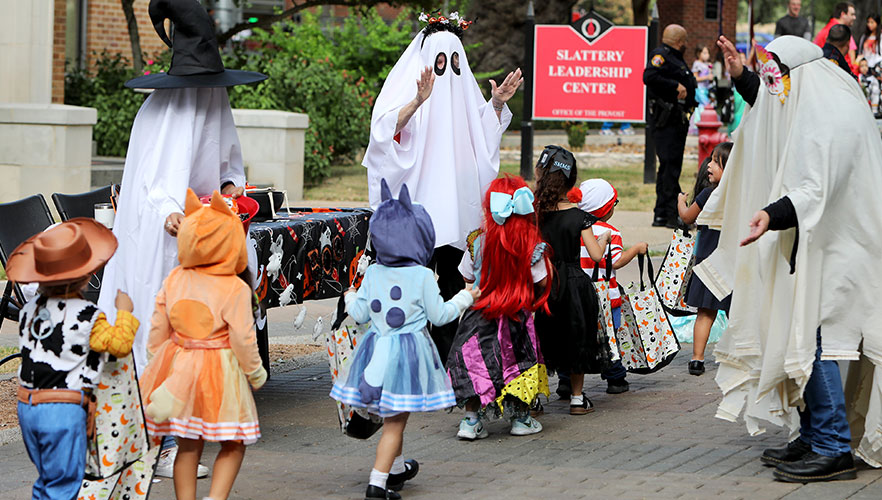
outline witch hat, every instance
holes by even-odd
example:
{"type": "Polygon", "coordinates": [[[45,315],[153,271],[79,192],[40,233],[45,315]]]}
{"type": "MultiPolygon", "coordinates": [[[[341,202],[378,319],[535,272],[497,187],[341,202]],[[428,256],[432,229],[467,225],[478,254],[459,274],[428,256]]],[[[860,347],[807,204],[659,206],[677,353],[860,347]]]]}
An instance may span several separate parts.
{"type": "Polygon", "coordinates": [[[214,22],[203,6],[196,0],[150,0],[149,13],[155,29],[160,38],[172,49],[172,61],[168,72],[146,75],[129,80],[124,85],[130,88],[179,88],[226,87],[263,81],[268,76],[257,72],[225,69],[220,56],[214,30],[214,22]],[[165,19],[169,19],[173,24],[173,40],[170,40],[164,26],[165,19]]]}

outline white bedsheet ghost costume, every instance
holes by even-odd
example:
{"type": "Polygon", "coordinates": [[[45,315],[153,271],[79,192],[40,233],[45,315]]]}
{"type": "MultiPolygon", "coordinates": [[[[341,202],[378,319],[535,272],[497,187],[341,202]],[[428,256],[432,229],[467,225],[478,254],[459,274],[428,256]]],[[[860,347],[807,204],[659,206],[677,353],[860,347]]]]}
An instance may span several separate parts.
{"type": "Polygon", "coordinates": [[[439,31],[424,38],[423,31],[417,35],[390,72],[378,97],[372,115],[370,140],[363,162],[368,171],[370,205],[375,210],[380,202],[380,180],[385,178],[392,192],[397,192],[406,183],[414,200],[425,206],[433,221],[436,235],[436,247],[450,245],[463,250],[468,233],[479,227],[481,220],[481,203],[487,186],[499,173],[499,143],[513,116],[506,105],[498,118],[490,102],[485,100],[471,71],[460,39],[451,32],[439,31]],[[445,53],[446,67],[441,75],[435,74],[435,82],[429,98],[423,102],[400,133],[400,143],[394,139],[399,110],[416,96],[416,83],[426,65],[435,69],[435,60],[439,53],[445,53]],[[460,66],[457,72],[453,62],[456,53],[460,66]]]}
{"type": "Polygon", "coordinates": [[[722,229],[717,250],[694,271],[718,298],[733,292],[729,325],[714,353],[720,365],[716,380],[724,395],[716,416],[734,421],[742,412],[750,434],[761,434],[763,421],[798,429],[796,405],[800,405],[816,351],[816,329],[821,326],[823,360],[864,360],[862,378],[849,380],[846,395],[853,439],[858,456],[874,467],[882,466],[882,310],[877,302],[882,295],[882,170],[882,142],[864,95],[855,80],[823,56],[820,48],[798,37],[786,36],[773,41],[766,47],[790,68],[791,90],[783,103],[761,83],[754,107],[746,113],[720,185],[711,196],[697,222],[722,229]],[[768,232],[751,245],[739,248],[739,242],[749,234],[749,222],[756,211],[786,195],[792,203],[798,218],[798,245],[794,274],[790,274],[790,258],[797,229],[768,232]]]}
{"type": "Polygon", "coordinates": [[[182,212],[188,186],[201,196],[210,194],[228,181],[237,186],[245,186],[243,160],[226,88],[178,88],[156,90],[146,100],[136,116],[127,153],[119,200],[113,231],[119,242],[118,250],[106,266],[98,304],[113,322],[115,318],[114,302],[117,288],[131,295],[135,307],[134,315],[142,322],[134,341],[133,353],[139,372],[146,366],[146,345],[157,292],[166,276],[177,263],[177,239],[169,235],[164,228],[166,217],[173,212],[182,212]]]}

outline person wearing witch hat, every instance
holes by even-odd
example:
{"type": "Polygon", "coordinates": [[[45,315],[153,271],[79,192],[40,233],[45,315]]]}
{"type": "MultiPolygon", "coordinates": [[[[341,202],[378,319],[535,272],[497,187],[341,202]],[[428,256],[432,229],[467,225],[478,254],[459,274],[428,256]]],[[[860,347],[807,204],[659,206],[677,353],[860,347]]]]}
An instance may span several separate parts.
{"type": "MultiPolygon", "coordinates": [[[[204,7],[196,0],[151,0],[149,7],[150,18],[158,35],[173,51],[169,71],[134,78],[124,84],[130,88],[155,89],[142,105],[133,124],[124,170],[118,207],[113,231],[119,241],[119,249],[105,270],[99,306],[105,307],[111,303],[113,290],[122,289],[132,297],[137,317],[151,317],[155,298],[164,278],[177,264],[176,234],[182,220],[186,191],[191,187],[198,196],[210,195],[215,189],[237,198],[244,193],[245,179],[241,148],[235,127],[226,87],[258,82],[268,78],[261,73],[227,69],[223,66],[214,32],[214,23],[204,7]],[[166,31],[164,25],[166,18],[173,24],[172,37],[166,31]]],[[[141,327],[136,335],[133,352],[137,370],[142,370],[146,364],[146,346],[149,328],[141,327]]],[[[160,461],[156,474],[170,476],[173,452],[167,452],[160,461]]],[[[208,469],[200,466],[200,476],[207,475],[208,469]]]]}
{"type": "Polygon", "coordinates": [[[33,499],[68,499],[76,497],[84,476],[87,453],[87,434],[94,423],[95,407],[92,392],[98,384],[107,353],[119,358],[129,354],[139,322],[132,314],[133,303],[125,293],[115,290],[116,325],[109,324],[104,312],[83,297],[82,292],[92,275],[104,265],[117,248],[117,241],[109,230],[93,219],[75,218],[51,228],[28,239],[13,251],[6,266],[7,278],[18,283],[39,283],[38,293],[23,306],[19,320],[19,345],[23,360],[19,370],[18,417],[23,439],[29,456],[38,469],[39,476],[33,486],[33,499]]]}

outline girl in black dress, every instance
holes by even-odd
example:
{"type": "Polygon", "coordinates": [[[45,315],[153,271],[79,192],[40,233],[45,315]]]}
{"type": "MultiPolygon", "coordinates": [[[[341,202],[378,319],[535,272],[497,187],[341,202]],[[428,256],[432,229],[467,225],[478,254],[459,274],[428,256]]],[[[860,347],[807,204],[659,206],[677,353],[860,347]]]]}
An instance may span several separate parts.
{"type": "MultiPolygon", "coordinates": [[[[709,338],[710,332],[719,310],[728,312],[731,301],[731,295],[720,301],[709,291],[697,276],[693,274],[687,286],[686,304],[698,309],[693,332],[693,355],[688,367],[689,374],[699,376],[704,373],[704,352],[709,338]]],[[[678,200],[678,213],[685,224],[692,224],[701,212],[710,195],[721,179],[733,142],[726,142],[718,145],[713,150],[704,176],[699,172],[692,204],[687,209],[686,202],[688,195],[681,193],[678,200]]],[[[694,251],[694,265],[698,265],[716,249],[720,235],[719,231],[700,224],[694,251]]]]}
{"type": "Polygon", "coordinates": [[[535,323],[541,349],[548,371],[571,375],[570,415],[583,415],[594,411],[593,405],[582,391],[584,373],[599,373],[610,366],[609,344],[604,331],[598,329],[599,302],[590,276],[583,272],[580,266],[580,248],[583,241],[591,258],[597,262],[601,260],[610,237],[609,231],[596,239],[590,226],[598,219],[581,210],[567,199],[567,192],[576,185],[576,161],[572,153],[558,146],[547,146],[541,155],[535,170],[537,181],[535,207],[542,236],[552,249],[553,276],[548,304],[550,312],[536,311],[535,323]]]}

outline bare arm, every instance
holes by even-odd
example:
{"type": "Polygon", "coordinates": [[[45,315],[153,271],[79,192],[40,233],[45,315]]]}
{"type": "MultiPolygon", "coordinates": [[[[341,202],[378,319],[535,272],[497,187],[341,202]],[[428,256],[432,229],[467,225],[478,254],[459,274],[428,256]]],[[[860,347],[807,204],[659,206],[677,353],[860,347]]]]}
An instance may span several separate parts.
{"type": "Polygon", "coordinates": [[[688,195],[681,193],[678,197],[678,213],[682,221],[686,224],[693,224],[703,209],[698,204],[694,202],[687,207],[686,202],[688,195]]]}
{"type": "Polygon", "coordinates": [[[421,73],[420,78],[416,81],[417,85],[417,94],[411,102],[402,107],[399,113],[395,131],[396,135],[404,128],[420,106],[431,94],[435,78],[433,71],[430,67],[425,67],[421,73]]]}
{"type": "Polygon", "coordinates": [[[599,263],[603,258],[605,253],[605,249],[609,241],[611,234],[609,231],[602,234],[599,238],[595,238],[593,231],[589,226],[589,228],[583,229],[581,233],[583,242],[592,260],[599,263]]]}
{"type": "Polygon", "coordinates": [[[638,254],[643,255],[647,254],[648,250],[648,244],[645,242],[641,242],[636,244],[624,251],[618,260],[613,263],[613,268],[617,270],[623,267],[632,261],[638,254]]]}

